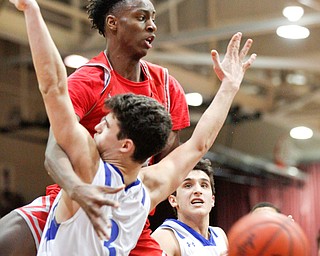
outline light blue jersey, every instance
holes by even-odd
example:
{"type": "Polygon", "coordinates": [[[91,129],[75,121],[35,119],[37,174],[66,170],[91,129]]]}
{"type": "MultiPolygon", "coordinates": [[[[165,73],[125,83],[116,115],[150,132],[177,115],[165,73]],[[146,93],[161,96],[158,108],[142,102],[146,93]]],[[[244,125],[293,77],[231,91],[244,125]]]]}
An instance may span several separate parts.
{"type": "MultiPolygon", "coordinates": [[[[125,256],[134,248],[145,224],[150,208],[150,196],[139,178],[136,181],[118,193],[114,194],[107,194],[106,197],[111,200],[120,202],[120,208],[113,208],[108,206],[104,206],[104,213],[110,218],[112,225],[110,232],[110,240],[100,240],[96,234],[92,225],[86,214],[81,208],[69,219],[61,223],[55,222],[55,214],[58,203],[61,196],[61,191],[58,195],[49,214],[41,240],[37,256],[59,256],[64,255],[73,256],[95,256],[99,255],[112,256],[125,256]]],[[[123,177],[119,169],[112,165],[100,161],[99,169],[93,181],[94,185],[104,185],[114,187],[118,187],[123,185],[123,177]]]]}

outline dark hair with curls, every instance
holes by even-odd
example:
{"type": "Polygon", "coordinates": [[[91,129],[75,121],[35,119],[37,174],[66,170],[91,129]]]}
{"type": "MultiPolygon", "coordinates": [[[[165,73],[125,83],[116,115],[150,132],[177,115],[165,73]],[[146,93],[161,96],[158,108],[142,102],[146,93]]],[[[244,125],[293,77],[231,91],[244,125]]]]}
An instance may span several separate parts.
{"type": "Polygon", "coordinates": [[[92,24],[92,28],[97,29],[101,35],[105,36],[105,22],[107,15],[115,11],[117,7],[126,2],[126,0],[89,0],[89,4],[87,6],[87,12],[89,16],[89,18],[92,24]]]}
{"type": "Polygon", "coordinates": [[[150,157],[160,152],[165,146],[172,127],[171,119],[168,113],[162,105],[154,99],[146,96],[127,93],[129,94],[120,94],[110,98],[105,101],[105,106],[114,116],[117,119],[120,130],[117,136],[120,139],[128,138],[132,140],[135,145],[135,151],[133,155],[133,159],[141,163],[145,162],[150,157]]]}

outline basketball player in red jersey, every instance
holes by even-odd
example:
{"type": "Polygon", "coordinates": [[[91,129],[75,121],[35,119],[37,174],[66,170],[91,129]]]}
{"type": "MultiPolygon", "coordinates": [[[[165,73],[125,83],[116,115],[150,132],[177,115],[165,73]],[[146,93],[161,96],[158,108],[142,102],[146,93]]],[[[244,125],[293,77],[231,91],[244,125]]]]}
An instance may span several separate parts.
{"type": "MultiPolygon", "coordinates": [[[[107,45],[106,49],[70,76],[68,80],[69,93],[77,116],[80,122],[93,134],[95,126],[105,114],[102,108],[105,98],[121,93],[130,92],[146,95],[154,98],[164,105],[170,114],[173,122],[173,129],[169,141],[168,146],[160,155],[155,157],[155,162],[164,156],[179,144],[179,130],[189,126],[189,114],[183,91],[179,83],[170,75],[166,69],[142,60],[152,46],[157,28],[154,22],[155,18],[155,10],[150,0],[91,0],[88,7],[88,13],[94,27],[106,38],[107,45]]],[[[60,189],[57,185],[47,187],[47,196],[39,198],[27,205],[8,214],[0,220],[0,249],[1,255],[35,255],[50,207],[56,195],[60,189]]],[[[114,202],[105,201],[104,194],[112,191],[85,184],[74,174],[69,161],[65,155],[53,141],[48,141],[47,154],[59,160],[60,166],[51,174],[58,183],[67,191],[69,195],[81,205],[91,220],[97,232],[103,232],[104,220],[100,214],[100,206],[105,205],[113,205],[114,202]]],[[[146,249],[149,255],[162,255],[162,251],[159,246],[150,236],[150,231],[148,221],[136,247],[130,255],[145,255],[146,249]]]]}

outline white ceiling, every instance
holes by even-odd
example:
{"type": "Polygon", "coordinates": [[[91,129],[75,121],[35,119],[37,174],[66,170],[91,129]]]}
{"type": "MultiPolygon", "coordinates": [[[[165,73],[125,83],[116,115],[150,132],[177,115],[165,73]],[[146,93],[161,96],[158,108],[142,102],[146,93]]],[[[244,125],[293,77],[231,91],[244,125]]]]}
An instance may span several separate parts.
{"type": "MultiPolygon", "coordinates": [[[[273,153],[271,148],[279,144],[280,138],[285,138],[286,147],[294,147],[296,157],[299,161],[317,159],[320,154],[320,51],[320,0],[257,0],[157,0],[153,1],[157,11],[158,34],[153,48],[146,59],[163,65],[169,68],[171,74],[179,80],[186,92],[200,92],[207,102],[214,96],[218,83],[213,76],[209,50],[216,47],[222,54],[229,39],[233,33],[241,31],[245,38],[251,38],[255,41],[252,51],[258,53],[258,58],[247,74],[241,89],[235,101],[235,105],[240,107],[240,114],[246,117],[260,113],[260,118],[255,121],[239,121],[236,126],[239,143],[233,146],[248,153],[270,158],[273,153]],[[305,15],[297,24],[305,26],[310,29],[310,38],[303,40],[289,40],[278,37],[275,32],[277,26],[291,23],[282,16],[282,9],[289,4],[297,4],[304,7],[305,15]],[[307,142],[289,141],[285,134],[296,125],[310,126],[315,132],[315,137],[307,142]],[[293,84],[287,79],[296,75],[305,77],[305,83],[301,85],[293,84]],[[264,150],[257,150],[256,147],[264,149],[263,143],[273,144],[264,150]],[[269,140],[255,143],[262,136],[269,140]],[[241,130],[251,131],[246,133],[241,130]]],[[[37,89],[34,85],[36,81],[32,71],[23,15],[14,9],[8,0],[0,0],[0,82],[0,103],[3,110],[0,116],[0,126],[4,127],[23,120],[25,123],[44,120],[45,116],[37,89]]],[[[82,54],[89,58],[105,48],[105,41],[96,31],[92,30],[85,11],[86,1],[82,0],[39,0],[40,7],[54,39],[62,55],[73,53],[82,54]]],[[[196,122],[203,109],[191,108],[192,121],[196,122]]]]}

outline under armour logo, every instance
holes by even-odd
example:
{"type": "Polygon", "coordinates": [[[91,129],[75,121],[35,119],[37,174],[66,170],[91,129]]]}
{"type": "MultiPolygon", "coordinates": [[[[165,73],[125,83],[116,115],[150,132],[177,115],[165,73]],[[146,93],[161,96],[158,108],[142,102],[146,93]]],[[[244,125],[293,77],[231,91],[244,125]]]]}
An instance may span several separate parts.
{"type": "Polygon", "coordinates": [[[188,247],[192,247],[190,246],[194,247],[195,247],[195,246],[194,242],[190,243],[191,242],[187,242],[188,247]]]}

